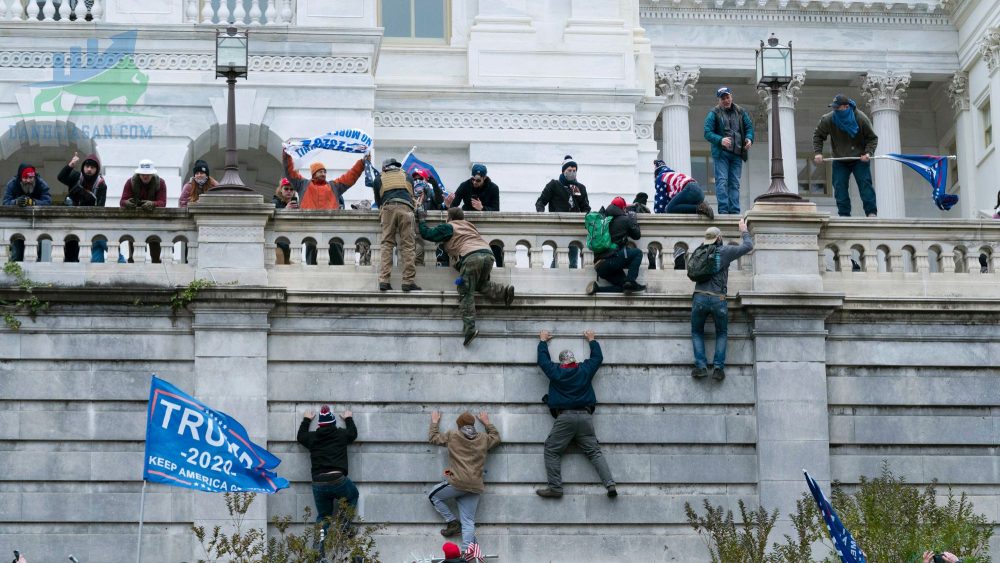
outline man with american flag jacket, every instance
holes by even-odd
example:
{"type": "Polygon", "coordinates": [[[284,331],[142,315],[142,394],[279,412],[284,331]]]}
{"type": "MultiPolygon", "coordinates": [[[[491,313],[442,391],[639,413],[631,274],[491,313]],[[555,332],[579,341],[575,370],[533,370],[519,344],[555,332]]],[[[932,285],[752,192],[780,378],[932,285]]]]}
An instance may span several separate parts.
{"type": "Polygon", "coordinates": [[[705,201],[704,191],[693,178],[685,174],[675,171],[669,167],[661,160],[655,160],[655,182],[654,213],[667,213],[700,214],[710,219],[714,219],[714,213],[712,209],[705,201]]]}

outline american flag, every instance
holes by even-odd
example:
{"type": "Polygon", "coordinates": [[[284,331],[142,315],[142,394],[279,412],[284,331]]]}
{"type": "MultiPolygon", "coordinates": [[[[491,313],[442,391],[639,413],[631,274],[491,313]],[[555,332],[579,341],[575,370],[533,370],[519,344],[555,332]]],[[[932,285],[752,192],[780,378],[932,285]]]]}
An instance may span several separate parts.
{"type": "Polygon", "coordinates": [[[480,547],[477,543],[474,542],[469,544],[463,556],[465,560],[471,562],[484,563],[485,559],[482,554],[480,547]]]}

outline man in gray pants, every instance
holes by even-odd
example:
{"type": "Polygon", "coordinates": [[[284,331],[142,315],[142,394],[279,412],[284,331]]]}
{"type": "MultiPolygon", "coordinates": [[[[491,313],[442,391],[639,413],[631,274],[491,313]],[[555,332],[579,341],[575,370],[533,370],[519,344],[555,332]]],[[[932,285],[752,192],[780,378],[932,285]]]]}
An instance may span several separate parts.
{"type": "Polygon", "coordinates": [[[582,333],[590,345],[590,358],[581,364],[577,363],[572,352],[566,349],[559,354],[559,365],[551,361],[547,343],[552,337],[550,331],[544,330],[539,333],[538,364],[550,381],[548,393],[544,399],[556,419],[544,446],[544,455],[548,486],[535,491],[538,495],[547,498],[559,498],[563,496],[561,473],[561,455],[571,442],[575,442],[596,469],[609,498],[617,497],[617,490],[609,468],[600,448],[594,429],[592,416],[597,402],[592,380],[603,360],[600,346],[592,329],[582,333]]]}

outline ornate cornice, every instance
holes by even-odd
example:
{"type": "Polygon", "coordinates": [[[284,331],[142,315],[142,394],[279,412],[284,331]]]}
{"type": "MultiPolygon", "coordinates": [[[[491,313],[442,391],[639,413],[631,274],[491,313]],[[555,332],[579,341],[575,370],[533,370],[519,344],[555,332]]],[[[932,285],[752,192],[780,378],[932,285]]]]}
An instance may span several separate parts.
{"type": "Polygon", "coordinates": [[[890,26],[905,26],[921,28],[937,27],[953,29],[953,24],[946,13],[920,13],[909,8],[904,11],[876,11],[871,9],[872,2],[848,2],[850,9],[840,2],[809,2],[810,10],[802,9],[800,1],[788,2],[784,0],[748,0],[741,5],[739,0],[727,0],[720,9],[714,1],[681,0],[677,2],[662,1],[656,6],[644,6],[640,8],[640,19],[645,20],[642,27],[647,27],[646,22],[654,23],[658,20],[714,21],[719,23],[734,22],[744,25],[749,22],[788,24],[813,24],[822,26],[861,25],[890,26]]]}
{"type": "Polygon", "coordinates": [[[883,72],[870,72],[865,76],[861,88],[863,94],[868,98],[872,111],[890,110],[899,111],[906,93],[906,88],[910,85],[911,77],[909,71],[899,72],[890,70],[883,72]]]}
{"type": "MultiPolygon", "coordinates": [[[[633,118],[629,115],[534,114],[527,114],[488,112],[463,112],[387,111],[375,111],[373,124],[377,127],[407,127],[439,129],[506,129],[567,130],[600,131],[629,131],[633,129],[633,118]]],[[[651,126],[649,132],[651,137],[652,131],[651,126]]]]}
{"type": "Polygon", "coordinates": [[[1000,28],[991,28],[978,43],[979,47],[979,52],[987,64],[988,68],[991,73],[995,71],[1000,65],[1000,28]]]}
{"type": "Polygon", "coordinates": [[[678,105],[689,106],[690,99],[697,91],[695,86],[700,76],[700,68],[684,69],[678,64],[671,69],[662,70],[658,68],[655,72],[656,95],[666,97],[665,106],[678,105]]]}
{"type": "Polygon", "coordinates": [[[970,109],[970,99],[968,87],[969,78],[967,73],[960,71],[954,74],[947,88],[948,95],[953,106],[956,111],[966,111],[970,109]]]}
{"type": "MultiPolygon", "coordinates": [[[[804,71],[799,73],[794,74],[791,81],[788,85],[779,88],[778,99],[779,108],[795,109],[799,93],[804,84],[806,74],[804,71]]],[[[770,111],[771,97],[769,88],[758,87],[757,91],[763,102],[766,111],[770,111]]]]}
{"type": "MultiPolygon", "coordinates": [[[[371,62],[369,57],[359,56],[297,56],[251,55],[249,59],[249,71],[254,72],[287,72],[363,74],[368,72],[371,62]]],[[[80,53],[62,53],[46,51],[0,51],[0,68],[72,68],[103,69],[110,68],[118,62],[122,55],[99,55],[80,53]]],[[[213,71],[215,67],[215,56],[208,54],[149,53],[136,53],[131,55],[137,68],[144,70],[186,70],[213,71]]]]}

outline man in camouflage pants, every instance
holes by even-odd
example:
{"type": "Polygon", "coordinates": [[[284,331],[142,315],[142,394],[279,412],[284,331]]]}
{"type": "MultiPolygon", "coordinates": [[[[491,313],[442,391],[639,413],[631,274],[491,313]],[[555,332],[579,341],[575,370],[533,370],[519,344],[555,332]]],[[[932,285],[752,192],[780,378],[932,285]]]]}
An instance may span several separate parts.
{"type": "Polygon", "coordinates": [[[509,307],[514,297],[514,287],[491,282],[490,276],[495,260],[491,247],[472,224],[464,219],[464,213],[461,208],[454,207],[447,210],[447,222],[430,229],[426,224],[427,211],[419,207],[417,211],[420,235],[426,240],[442,243],[453,265],[462,273],[456,282],[460,296],[460,308],[463,320],[465,341],[463,345],[468,345],[480,334],[476,328],[475,303],[475,292],[480,291],[493,301],[502,301],[509,307]]]}

